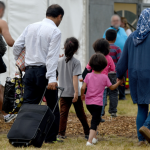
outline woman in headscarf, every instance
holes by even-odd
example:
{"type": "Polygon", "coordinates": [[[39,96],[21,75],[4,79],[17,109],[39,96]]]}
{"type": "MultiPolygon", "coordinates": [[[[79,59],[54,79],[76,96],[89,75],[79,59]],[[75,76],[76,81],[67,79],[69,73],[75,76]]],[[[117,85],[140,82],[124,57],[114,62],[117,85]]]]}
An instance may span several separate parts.
{"type": "Polygon", "coordinates": [[[138,108],[137,119],[136,118],[137,132],[139,141],[139,145],[141,145],[145,144],[146,139],[149,143],[150,141],[150,114],[148,113],[149,109],[150,99],[150,8],[148,8],[143,10],[139,18],[139,20],[137,26],[137,30],[132,33],[128,38],[125,44],[123,52],[121,57],[117,65],[117,78],[122,79],[124,75],[128,68],[129,75],[130,85],[131,96],[134,104],[137,104],[138,108]]]}

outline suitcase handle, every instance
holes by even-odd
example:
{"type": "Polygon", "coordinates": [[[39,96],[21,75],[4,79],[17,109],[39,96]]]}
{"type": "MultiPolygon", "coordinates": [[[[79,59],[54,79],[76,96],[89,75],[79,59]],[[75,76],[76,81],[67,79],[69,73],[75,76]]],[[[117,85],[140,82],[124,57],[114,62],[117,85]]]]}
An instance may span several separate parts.
{"type": "MultiPolygon", "coordinates": [[[[46,127],[43,133],[42,134],[42,135],[46,135],[47,134],[46,131],[48,131],[50,120],[50,116],[47,122],[46,127]]],[[[40,129],[40,131],[41,131],[41,130],[40,129]]]]}
{"type": "Polygon", "coordinates": [[[59,96],[55,106],[52,112],[53,114],[55,110],[59,101],[64,90],[64,88],[60,87],[56,87],[56,88],[61,90],[60,96],[59,96]]]}
{"type": "MultiPolygon", "coordinates": [[[[60,90],[61,90],[60,96],[59,96],[55,106],[54,107],[53,111],[52,112],[53,114],[55,110],[59,100],[64,90],[64,88],[60,87],[55,87],[60,90]]],[[[42,98],[39,104],[41,105],[42,102],[46,92],[47,88],[47,85],[46,87],[43,94],[42,98]]]]}

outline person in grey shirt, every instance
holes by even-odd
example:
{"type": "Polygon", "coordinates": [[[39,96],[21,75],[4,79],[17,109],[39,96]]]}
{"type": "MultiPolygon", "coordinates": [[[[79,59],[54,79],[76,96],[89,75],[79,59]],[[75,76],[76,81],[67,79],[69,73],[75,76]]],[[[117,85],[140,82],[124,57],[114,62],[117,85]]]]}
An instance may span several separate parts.
{"type": "Polygon", "coordinates": [[[73,37],[67,39],[64,46],[65,50],[65,56],[61,58],[60,59],[58,63],[58,70],[57,68],[58,74],[59,87],[64,87],[65,89],[61,97],[60,102],[60,120],[59,133],[58,137],[61,138],[65,138],[65,134],[67,123],[67,121],[69,110],[72,104],[73,103],[77,116],[82,124],[83,128],[84,128],[85,138],[88,139],[89,132],[89,128],[84,110],[82,101],[80,95],[81,97],[79,85],[78,76],[82,74],[81,65],[79,60],[78,60],[74,57],[73,56],[77,51],[79,47],[79,43],[77,39],[73,37]]]}

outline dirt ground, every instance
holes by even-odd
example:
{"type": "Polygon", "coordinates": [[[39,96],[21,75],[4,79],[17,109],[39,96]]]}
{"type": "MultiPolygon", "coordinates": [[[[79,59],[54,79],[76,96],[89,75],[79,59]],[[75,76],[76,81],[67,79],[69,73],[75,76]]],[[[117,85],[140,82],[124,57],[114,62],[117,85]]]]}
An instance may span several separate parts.
{"type": "MultiPolygon", "coordinates": [[[[102,117],[106,120],[105,123],[101,123],[98,129],[99,134],[103,137],[104,135],[108,135],[112,136],[114,135],[130,138],[135,138],[137,137],[136,132],[136,128],[135,117],[121,116],[116,117],[118,118],[112,118],[112,121],[110,117],[102,117]]],[[[67,129],[66,135],[69,136],[84,136],[83,131],[83,130],[82,126],[80,122],[74,113],[70,113],[68,120],[67,129]]],[[[1,118],[0,120],[0,134],[7,133],[11,127],[13,122],[7,123],[5,123],[1,118]]],[[[89,115],[87,115],[89,126],[90,124],[91,116],[89,115]]]]}
{"type": "MultiPolygon", "coordinates": [[[[135,117],[119,116],[121,117],[113,118],[112,117],[112,121],[110,117],[103,117],[105,120],[105,122],[100,124],[98,130],[98,131],[101,136],[108,135],[115,135],[119,136],[136,138],[137,137],[136,130],[136,119],[135,117]]],[[[83,135],[83,129],[78,119],[75,114],[70,114],[69,116],[67,128],[67,134],[70,135],[83,135]]],[[[90,115],[87,115],[89,125],[90,125],[91,117],[90,115]]]]}

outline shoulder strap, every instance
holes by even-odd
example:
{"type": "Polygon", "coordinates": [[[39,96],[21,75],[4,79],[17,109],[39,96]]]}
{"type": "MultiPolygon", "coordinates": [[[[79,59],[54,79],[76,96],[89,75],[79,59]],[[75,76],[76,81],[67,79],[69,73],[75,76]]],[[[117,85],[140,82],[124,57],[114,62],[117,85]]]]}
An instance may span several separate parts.
{"type": "Polygon", "coordinates": [[[21,77],[22,80],[22,72],[19,66],[16,64],[17,68],[18,67],[21,77]]]}

